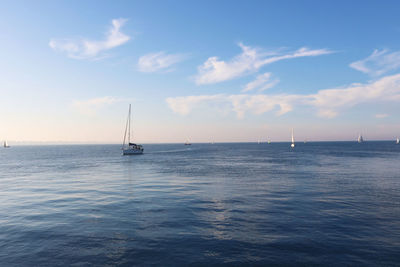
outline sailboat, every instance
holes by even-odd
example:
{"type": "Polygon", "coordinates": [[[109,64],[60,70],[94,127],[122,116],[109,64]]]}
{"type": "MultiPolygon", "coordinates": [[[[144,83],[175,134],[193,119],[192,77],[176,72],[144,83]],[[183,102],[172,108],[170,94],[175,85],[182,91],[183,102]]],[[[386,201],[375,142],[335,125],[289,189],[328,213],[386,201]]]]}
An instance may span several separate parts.
{"type": "Polygon", "coordinates": [[[398,137],[396,140],[396,144],[399,144],[400,143],[400,139],[398,137]]]}
{"type": "Polygon", "coordinates": [[[363,138],[361,134],[359,134],[358,141],[358,143],[360,143],[364,142],[363,138]]]}
{"type": "Polygon", "coordinates": [[[291,139],[292,143],[291,144],[291,148],[294,148],[295,147],[294,136],[294,132],[292,127],[292,134],[291,139]]]}
{"type": "Polygon", "coordinates": [[[191,144],[188,139],[184,144],[185,145],[191,145],[191,144]]]}
{"type": "Polygon", "coordinates": [[[143,154],[144,149],[143,149],[142,145],[138,145],[130,142],[131,122],[131,104],[129,104],[129,108],[128,117],[127,119],[125,131],[123,143],[122,147],[123,155],[132,155],[143,154]],[[125,143],[125,142],[127,138],[127,143],[125,143]]]}
{"type": "Polygon", "coordinates": [[[5,148],[9,148],[10,147],[7,142],[8,141],[4,141],[3,146],[5,148]]]}

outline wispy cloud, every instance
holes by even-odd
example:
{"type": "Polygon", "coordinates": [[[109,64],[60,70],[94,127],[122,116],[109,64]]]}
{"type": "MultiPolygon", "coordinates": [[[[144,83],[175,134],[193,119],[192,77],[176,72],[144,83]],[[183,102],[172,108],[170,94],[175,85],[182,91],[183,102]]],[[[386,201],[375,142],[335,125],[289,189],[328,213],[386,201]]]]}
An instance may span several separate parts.
{"type": "Polygon", "coordinates": [[[380,119],[388,117],[388,114],[376,114],[375,117],[376,118],[380,119]]]}
{"type": "Polygon", "coordinates": [[[150,53],[143,56],[139,58],[138,63],[138,67],[140,71],[145,72],[154,72],[162,70],[165,71],[171,71],[171,67],[175,64],[185,59],[185,55],[181,54],[166,54],[166,53],[162,51],[163,52],[150,53]]]}
{"type": "Polygon", "coordinates": [[[400,67],[400,51],[390,53],[388,50],[375,50],[371,55],[364,59],[351,63],[349,66],[357,70],[368,74],[374,76],[378,76],[383,74],[389,71],[394,70],[400,67]]]}
{"type": "Polygon", "coordinates": [[[216,102],[226,107],[231,111],[235,112],[238,118],[243,118],[246,113],[260,114],[277,109],[276,111],[277,115],[282,115],[292,110],[293,103],[303,98],[302,96],[292,95],[251,95],[243,94],[231,95],[219,94],[217,95],[202,95],[198,96],[174,97],[167,98],[166,101],[169,107],[176,113],[183,115],[189,114],[193,109],[216,102]]]}
{"type": "Polygon", "coordinates": [[[361,103],[381,101],[400,101],[400,74],[395,74],[397,75],[387,76],[376,81],[365,84],[355,84],[345,88],[320,90],[317,94],[309,95],[310,100],[307,102],[318,109],[320,116],[331,117],[336,116],[341,109],[351,107],[361,103]]]}
{"type": "Polygon", "coordinates": [[[248,83],[242,91],[242,92],[246,92],[251,91],[255,89],[258,89],[259,92],[261,92],[273,87],[274,86],[278,83],[279,83],[279,79],[270,80],[272,74],[269,72],[266,73],[258,75],[254,81],[248,83]]]}
{"type": "Polygon", "coordinates": [[[109,96],[105,96],[105,97],[94,98],[82,101],[81,100],[77,100],[72,103],[72,106],[79,112],[85,115],[93,115],[100,109],[106,106],[114,104],[119,102],[128,101],[125,99],[117,98],[109,96]]]}
{"type": "Polygon", "coordinates": [[[174,97],[170,97],[166,99],[166,101],[169,107],[175,112],[182,115],[186,115],[190,113],[196,106],[211,102],[225,101],[226,97],[226,96],[222,94],[217,94],[219,95],[206,95],[194,96],[174,97]]]}
{"type": "Polygon", "coordinates": [[[113,48],[121,45],[125,43],[130,40],[129,36],[121,32],[120,29],[126,22],[126,19],[114,19],[110,22],[112,24],[109,30],[106,34],[104,40],[99,41],[89,40],[85,38],[75,39],[50,39],[49,45],[53,50],[61,52],[65,52],[69,57],[77,59],[97,59],[103,57],[102,52],[113,48]]]}
{"type": "Polygon", "coordinates": [[[195,78],[196,84],[211,84],[233,79],[244,75],[258,71],[262,66],[286,59],[311,56],[317,56],[332,53],[332,51],[325,49],[310,50],[310,49],[304,47],[292,52],[284,54],[277,52],[269,52],[267,53],[259,50],[259,49],[246,46],[241,43],[238,44],[242,50],[242,53],[236,56],[229,61],[223,61],[218,59],[218,57],[210,57],[202,65],[198,67],[198,73],[195,78]]]}
{"type": "Polygon", "coordinates": [[[193,109],[212,102],[216,102],[221,103],[228,107],[231,111],[235,112],[238,118],[243,118],[246,113],[260,114],[275,110],[277,115],[282,115],[291,111],[298,106],[307,106],[315,108],[318,116],[332,118],[338,115],[338,113],[344,109],[350,108],[358,104],[363,103],[382,101],[400,101],[400,74],[388,76],[366,84],[354,84],[344,88],[325,89],[321,90],[314,94],[301,95],[299,94],[269,94],[250,95],[246,94],[230,95],[223,94],[202,96],[170,97],[166,99],[168,106],[175,112],[182,115],[190,113],[193,109]]]}

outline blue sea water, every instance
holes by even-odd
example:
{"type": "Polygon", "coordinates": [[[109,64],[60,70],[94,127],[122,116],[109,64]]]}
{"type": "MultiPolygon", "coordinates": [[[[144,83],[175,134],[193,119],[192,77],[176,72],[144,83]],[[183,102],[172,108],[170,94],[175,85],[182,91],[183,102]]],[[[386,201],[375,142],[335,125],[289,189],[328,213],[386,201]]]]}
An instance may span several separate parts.
{"type": "Polygon", "coordinates": [[[121,156],[120,146],[114,145],[15,146],[8,149],[0,149],[0,266],[56,266],[209,265],[315,265],[400,266],[400,146],[392,142],[311,142],[306,144],[300,143],[292,151],[287,143],[257,144],[252,143],[218,144],[194,144],[188,147],[181,144],[145,145],[145,154],[137,156],[121,156]]]}

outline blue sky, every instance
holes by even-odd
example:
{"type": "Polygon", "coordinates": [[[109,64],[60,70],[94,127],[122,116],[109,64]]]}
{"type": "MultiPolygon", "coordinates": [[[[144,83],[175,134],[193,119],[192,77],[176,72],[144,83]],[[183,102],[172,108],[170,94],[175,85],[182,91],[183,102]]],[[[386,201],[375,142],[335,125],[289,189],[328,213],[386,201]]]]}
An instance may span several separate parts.
{"type": "Polygon", "coordinates": [[[400,123],[398,116],[400,97],[400,24],[398,18],[400,4],[396,1],[156,1],[4,1],[0,8],[0,90],[2,97],[0,108],[0,139],[15,141],[121,143],[129,102],[133,105],[134,138],[138,142],[182,142],[189,138],[192,142],[227,141],[289,140],[292,126],[298,140],[354,140],[361,131],[366,139],[393,139],[400,134],[400,123]]]}

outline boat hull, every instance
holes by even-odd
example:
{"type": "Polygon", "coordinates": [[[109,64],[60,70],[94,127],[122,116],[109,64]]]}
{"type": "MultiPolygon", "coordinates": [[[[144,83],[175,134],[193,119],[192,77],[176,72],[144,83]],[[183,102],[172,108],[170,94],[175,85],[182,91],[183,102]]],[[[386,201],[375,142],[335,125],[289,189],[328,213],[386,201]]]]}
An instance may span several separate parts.
{"type": "Polygon", "coordinates": [[[124,150],[123,151],[123,155],[136,155],[143,154],[143,150],[137,149],[126,149],[124,150]]]}

